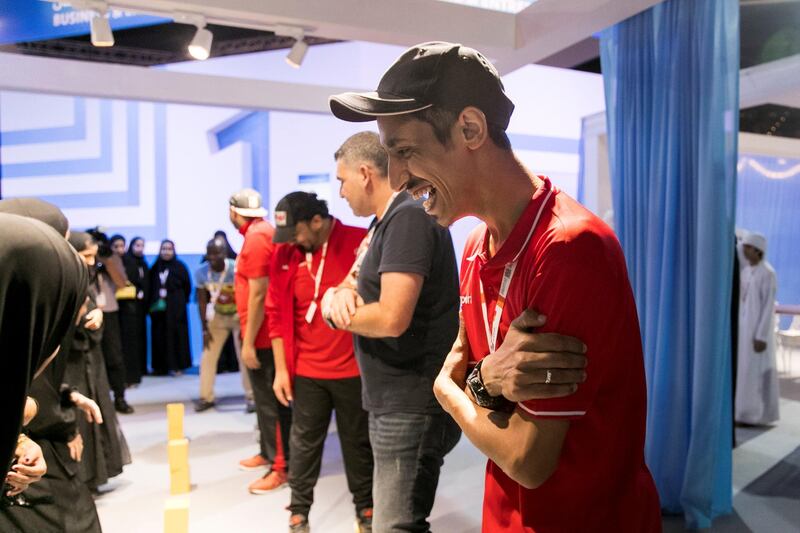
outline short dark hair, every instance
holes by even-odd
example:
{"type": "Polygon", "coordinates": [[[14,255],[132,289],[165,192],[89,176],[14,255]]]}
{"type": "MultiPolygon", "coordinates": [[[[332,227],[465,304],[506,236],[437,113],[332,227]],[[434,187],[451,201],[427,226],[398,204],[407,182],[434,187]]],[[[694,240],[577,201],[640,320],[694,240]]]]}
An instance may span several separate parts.
{"type": "Polygon", "coordinates": [[[334,160],[338,162],[341,158],[351,164],[364,161],[370,162],[383,177],[388,176],[388,156],[380,141],[379,135],[371,131],[363,131],[355,134],[348,138],[334,154],[334,160]]]}
{"type": "Polygon", "coordinates": [[[316,193],[302,193],[307,196],[296,202],[293,202],[292,209],[295,219],[295,223],[300,222],[306,222],[311,220],[314,216],[319,215],[323,218],[330,218],[329,210],[326,201],[318,197],[316,193]]]}
{"type": "MultiPolygon", "coordinates": [[[[451,138],[451,131],[453,126],[458,118],[459,113],[455,111],[441,107],[432,106],[417,112],[406,115],[409,119],[415,119],[427,123],[433,128],[434,134],[439,142],[443,145],[449,145],[451,138]]],[[[505,131],[502,127],[487,121],[488,133],[490,138],[496,146],[504,150],[511,151],[511,143],[505,131]]]]}

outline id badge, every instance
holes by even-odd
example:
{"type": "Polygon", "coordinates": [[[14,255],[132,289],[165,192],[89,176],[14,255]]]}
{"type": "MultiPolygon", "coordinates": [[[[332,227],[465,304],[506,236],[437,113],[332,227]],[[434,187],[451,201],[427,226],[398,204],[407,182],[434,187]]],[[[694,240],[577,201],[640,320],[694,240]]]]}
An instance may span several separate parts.
{"type": "Polygon", "coordinates": [[[305,317],[306,322],[310,324],[313,321],[314,315],[317,309],[317,305],[316,301],[312,301],[306,314],[305,317]]]}
{"type": "Polygon", "coordinates": [[[159,296],[161,299],[165,299],[167,296],[167,290],[166,288],[163,288],[159,289],[159,296]]]}
{"type": "Polygon", "coordinates": [[[143,300],[144,296],[144,292],[140,290],[139,290],[136,297],[137,297],[138,300],[143,300]]]}
{"type": "Polygon", "coordinates": [[[207,303],[205,313],[206,321],[209,322],[213,321],[215,317],[215,305],[211,303],[207,303]]]}
{"type": "Polygon", "coordinates": [[[106,305],[107,303],[107,299],[105,293],[101,292],[97,294],[96,299],[96,304],[99,308],[103,309],[106,305]]]}

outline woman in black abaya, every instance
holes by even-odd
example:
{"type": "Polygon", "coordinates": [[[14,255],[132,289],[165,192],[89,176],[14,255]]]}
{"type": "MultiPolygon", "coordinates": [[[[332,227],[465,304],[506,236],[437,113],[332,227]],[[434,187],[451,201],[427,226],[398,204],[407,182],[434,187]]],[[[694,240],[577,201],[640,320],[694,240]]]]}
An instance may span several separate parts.
{"type": "Polygon", "coordinates": [[[142,376],[147,374],[147,339],[146,322],[149,291],[149,269],[144,257],[144,239],[140,237],[134,237],[131,241],[127,252],[122,258],[125,269],[129,282],[133,285],[135,290],[132,298],[126,299],[118,299],[119,307],[120,332],[126,370],[126,382],[130,385],[140,384],[142,376]]]}
{"type": "MultiPolygon", "coordinates": [[[[83,417],[78,419],[78,428],[83,439],[84,457],[80,463],[81,477],[92,490],[104,484],[111,478],[121,473],[124,465],[131,463],[130,454],[126,440],[120,428],[111,398],[104,357],[102,351],[102,338],[104,331],[101,317],[99,325],[96,317],[103,314],[96,306],[96,285],[90,282],[87,310],[75,331],[68,354],[63,354],[68,360],[65,376],[65,381],[83,395],[92,399],[98,404],[103,420],[101,425],[91,423],[83,417]]],[[[69,241],[83,259],[90,274],[90,279],[97,275],[95,269],[98,245],[89,233],[77,232],[71,235],[69,241]]]]}
{"type": "Polygon", "coordinates": [[[177,258],[173,241],[163,240],[161,244],[159,257],[152,266],[150,273],[151,296],[150,301],[152,361],[153,371],[156,375],[178,374],[192,365],[188,328],[187,304],[191,293],[191,282],[187,266],[177,258]]]}
{"type": "Polygon", "coordinates": [[[85,298],[88,282],[88,273],[72,248],[54,229],[39,221],[16,215],[0,213],[0,321],[0,402],[4,413],[0,420],[0,464],[7,472],[14,454],[22,420],[23,410],[30,384],[37,371],[57,350],[85,298]]]}

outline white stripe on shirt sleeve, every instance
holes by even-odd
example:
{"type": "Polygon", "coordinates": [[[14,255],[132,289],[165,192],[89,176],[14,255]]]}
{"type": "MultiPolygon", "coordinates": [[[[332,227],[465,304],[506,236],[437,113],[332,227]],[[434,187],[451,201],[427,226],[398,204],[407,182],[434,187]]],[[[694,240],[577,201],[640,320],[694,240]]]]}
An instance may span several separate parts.
{"type": "Polygon", "coordinates": [[[525,411],[535,416],[551,416],[555,417],[560,416],[582,416],[586,414],[586,411],[536,411],[531,409],[527,407],[521,403],[516,404],[525,411]]]}

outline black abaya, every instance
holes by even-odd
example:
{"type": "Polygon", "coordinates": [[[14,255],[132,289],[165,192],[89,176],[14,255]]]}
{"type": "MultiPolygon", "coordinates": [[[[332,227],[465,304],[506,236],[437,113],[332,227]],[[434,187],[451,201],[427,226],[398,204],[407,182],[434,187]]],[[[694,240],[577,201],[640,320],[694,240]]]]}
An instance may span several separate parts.
{"type": "Polygon", "coordinates": [[[151,332],[152,364],[154,373],[164,375],[170,372],[181,371],[192,366],[188,326],[187,303],[191,293],[191,282],[187,267],[177,259],[166,261],[159,259],[154,264],[150,272],[151,304],[160,299],[160,289],[166,289],[166,307],[165,311],[151,312],[151,332]],[[168,269],[169,273],[163,286],[159,275],[168,269]]]}
{"type": "Polygon", "coordinates": [[[36,220],[12,214],[0,213],[0,320],[0,401],[4,414],[0,419],[0,465],[7,471],[15,450],[29,385],[41,362],[54,352],[66,334],[85,298],[88,282],[88,273],[75,252],[62,236],[49,226],[36,220]]]}
{"type": "MultiPolygon", "coordinates": [[[[149,270],[144,258],[135,256],[130,249],[123,257],[123,261],[128,279],[135,286],[137,298],[118,300],[119,308],[120,335],[125,363],[126,383],[131,384],[137,384],[141,382],[141,376],[147,374],[147,332],[146,328],[147,302],[149,295],[149,270]]],[[[131,242],[131,247],[137,239],[133,238],[131,242]]]]}

